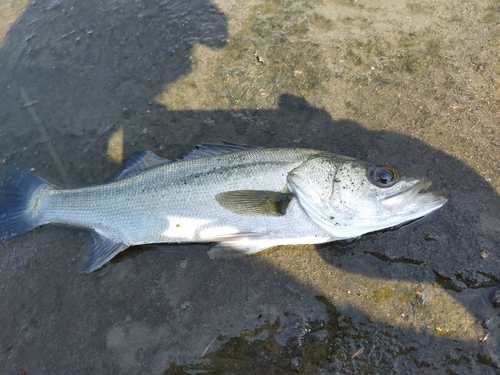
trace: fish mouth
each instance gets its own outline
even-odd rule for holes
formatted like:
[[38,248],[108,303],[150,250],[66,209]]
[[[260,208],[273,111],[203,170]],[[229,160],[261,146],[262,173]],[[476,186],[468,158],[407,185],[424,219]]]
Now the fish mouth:
[[381,200],[382,205],[396,215],[400,216],[408,216],[410,220],[424,216],[441,207],[446,203],[448,199],[447,195],[441,192],[429,192],[428,190],[432,183],[430,180],[421,180],[408,189],[390,196],[386,197]]

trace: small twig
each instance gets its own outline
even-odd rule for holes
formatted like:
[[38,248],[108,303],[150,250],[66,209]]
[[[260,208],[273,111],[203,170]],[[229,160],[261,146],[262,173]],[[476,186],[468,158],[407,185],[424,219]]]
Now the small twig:
[[374,350],[376,345],[375,344],[373,341],[369,341],[366,346],[365,348],[366,350],[366,354],[365,354],[368,358],[371,355]]
[[351,359],[352,359],[360,355],[364,352],[365,348],[366,347],[362,346],[351,355]]
[[28,110],[33,118],[34,122],[41,134],[42,142],[46,142],[50,153],[55,163],[56,168],[65,184],[69,184],[69,179],[66,174],[64,168],[60,159],[54,148],[50,139],[43,125],[37,115],[35,110],[32,105],[38,101],[31,101],[22,87],[20,91],[22,96],[26,103],[25,105]]
[[202,353],[201,358],[205,358],[204,357],[208,350],[213,344],[222,334],[223,333],[219,333],[209,344],[205,349],[203,352],[203,355]]
[[34,100],[36,101],[33,101],[26,103],[20,107],[24,109],[37,104],[38,102],[38,100]]
[[486,342],[488,339],[490,335],[490,332],[488,332],[485,336],[480,339],[479,341],[481,344]]

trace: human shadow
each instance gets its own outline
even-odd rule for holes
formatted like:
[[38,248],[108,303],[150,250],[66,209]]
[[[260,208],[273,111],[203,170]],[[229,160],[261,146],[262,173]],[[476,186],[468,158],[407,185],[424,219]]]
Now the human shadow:
[[[360,124],[346,119],[337,120],[298,97],[283,95],[274,110],[209,111],[171,111],[153,100],[168,85],[191,70],[189,58],[194,42],[222,49],[228,37],[226,16],[209,1],[123,2],[33,1],[10,31],[0,52],[0,125],[3,159],[35,167],[41,175],[60,179],[44,140],[39,135],[20,95],[21,87],[37,105],[33,105],[73,185],[102,182],[117,166],[106,158],[106,150],[111,134],[120,127],[124,130],[124,155],[139,149],[151,149],[165,157],[180,157],[196,143],[224,140],[268,146],[316,148],[378,163],[387,163],[434,181],[433,189],[448,192],[451,201],[434,215],[434,220],[365,236],[357,240],[318,246],[318,251],[325,261],[351,274],[394,280],[434,281],[449,290],[478,320],[484,317],[483,289],[472,296],[466,292],[499,285],[498,228],[499,196],[482,177],[463,163],[417,140],[393,132],[365,130]],[[0,366],[8,373],[121,373],[184,371],[189,364],[202,362],[202,354],[210,345],[211,361],[231,371],[246,362],[245,373],[252,373],[252,365],[293,372],[297,363],[316,369],[325,365],[335,369],[339,353],[354,352],[356,342],[380,330],[382,336],[400,341],[378,339],[379,365],[388,370],[392,365],[391,357],[414,353],[398,361],[417,370],[425,359],[429,366],[448,366],[446,357],[458,347],[456,363],[466,365],[471,353],[491,359],[472,363],[489,373],[496,354],[471,341],[461,343],[420,330],[394,328],[372,321],[360,310],[336,307],[313,286],[303,284],[260,256],[230,260],[208,260],[206,245],[163,245],[89,275],[79,273],[80,263],[88,247],[86,231],[49,226],[1,246],[0,271]],[[328,349],[320,360],[313,351],[319,344]],[[361,358],[368,374],[374,362],[369,356]],[[355,372],[348,358],[343,363],[346,372]]]
[[[2,69],[0,98],[4,104],[5,114],[0,124],[4,129],[3,135],[11,140],[3,151],[15,160],[21,144],[47,143],[34,128],[26,110],[21,113],[15,110],[28,104],[19,93],[23,89],[49,133],[51,143],[59,143],[60,155],[67,154],[64,146],[70,137],[81,146],[73,149],[76,160],[93,161],[90,151],[95,143],[118,127],[136,126],[148,120],[162,123],[167,109],[154,101],[154,97],[163,91],[164,87],[191,71],[191,50],[196,43],[217,49],[225,46],[228,39],[227,19],[225,15],[208,0],[139,2],[133,1],[116,2],[91,0],[82,2],[75,0],[38,1],[30,5],[6,35],[0,59]],[[74,169],[80,169],[81,165],[61,156],[65,168],[70,175]]]

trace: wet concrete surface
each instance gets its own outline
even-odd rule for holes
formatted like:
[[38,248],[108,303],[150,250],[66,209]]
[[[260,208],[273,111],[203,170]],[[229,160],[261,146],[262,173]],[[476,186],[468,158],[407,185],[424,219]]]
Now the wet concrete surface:
[[494,374],[499,372],[500,197],[499,130],[499,2],[450,2],[336,1],[332,2],[126,1],[56,1],[5,1],[1,7],[4,17],[0,63],[0,161],[34,167],[39,174],[69,187],[101,183],[135,150],[149,149],[167,158],[181,157],[197,143],[223,140],[268,146],[317,148],[395,167],[433,180],[433,189],[449,193],[449,203],[425,221],[347,241],[315,246],[279,247],[248,258],[210,260],[206,254],[209,245],[147,245],[127,250],[104,269],[90,274],[80,274],[80,264],[91,243],[87,231],[49,225],[0,246],[0,372],[7,374],[97,373],[116,374],[252,373],[355,374]]

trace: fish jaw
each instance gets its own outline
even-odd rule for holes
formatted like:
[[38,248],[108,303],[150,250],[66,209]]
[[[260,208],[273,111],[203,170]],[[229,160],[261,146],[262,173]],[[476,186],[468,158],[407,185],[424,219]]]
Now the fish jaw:
[[404,191],[381,199],[381,204],[383,208],[394,215],[395,219],[400,218],[405,218],[404,222],[410,221],[427,215],[432,212],[440,208],[446,203],[448,199],[447,195],[441,192],[428,192],[429,187],[431,186],[432,182],[428,180],[422,180],[412,187]]

